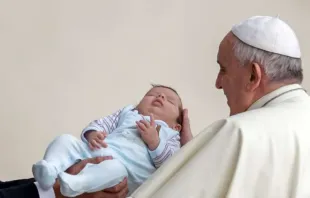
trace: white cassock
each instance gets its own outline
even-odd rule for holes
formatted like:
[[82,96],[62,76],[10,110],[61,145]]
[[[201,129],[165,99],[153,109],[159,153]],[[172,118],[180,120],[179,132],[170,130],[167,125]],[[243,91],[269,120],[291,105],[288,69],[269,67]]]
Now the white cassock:
[[155,172],[152,177],[133,193],[131,197],[136,198],[310,198],[310,98],[300,85],[295,84],[283,87],[265,96],[252,105],[246,112],[218,121],[205,129]]

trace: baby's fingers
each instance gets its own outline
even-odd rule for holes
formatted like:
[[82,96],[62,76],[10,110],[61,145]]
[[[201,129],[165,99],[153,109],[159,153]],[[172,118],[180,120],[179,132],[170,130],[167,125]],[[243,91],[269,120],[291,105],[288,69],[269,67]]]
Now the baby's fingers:
[[145,125],[139,121],[136,122],[138,128],[140,131],[141,132],[148,130],[147,129]]
[[98,139],[103,140],[106,138],[107,134],[106,132],[99,132],[97,136]]
[[151,127],[150,126],[150,122],[147,122],[149,121],[142,119],[144,120],[140,120],[140,124],[141,123],[147,128]]
[[155,126],[155,122],[153,114],[151,114],[150,117],[150,124],[151,126]]
[[89,147],[92,151],[95,150],[95,146],[94,148],[93,146],[89,141],[88,145]]
[[[105,148],[108,147],[107,143],[106,143],[102,140],[100,140],[99,143],[101,146]],[[98,143],[98,142],[97,141],[97,143]]]
[[91,146],[92,144],[93,150],[98,149],[102,148],[101,147],[100,143],[99,143],[94,139],[90,141]]

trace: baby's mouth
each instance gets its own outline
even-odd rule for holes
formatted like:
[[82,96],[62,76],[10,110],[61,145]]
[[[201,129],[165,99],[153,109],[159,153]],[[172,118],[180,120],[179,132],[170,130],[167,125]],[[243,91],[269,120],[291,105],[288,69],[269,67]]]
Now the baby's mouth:
[[156,100],[152,103],[157,106],[163,106],[163,102],[162,101],[157,99],[158,100]]

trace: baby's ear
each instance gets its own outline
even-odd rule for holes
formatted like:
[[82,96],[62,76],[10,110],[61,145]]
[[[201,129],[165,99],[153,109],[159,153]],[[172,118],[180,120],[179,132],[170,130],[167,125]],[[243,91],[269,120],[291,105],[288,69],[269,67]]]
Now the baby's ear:
[[177,124],[174,126],[174,130],[181,132],[182,128],[183,127],[179,124]]

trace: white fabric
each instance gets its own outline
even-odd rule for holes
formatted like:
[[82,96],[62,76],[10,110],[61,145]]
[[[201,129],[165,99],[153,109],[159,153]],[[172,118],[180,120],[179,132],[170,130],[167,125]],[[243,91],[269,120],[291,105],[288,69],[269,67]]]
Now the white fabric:
[[34,182],[35,186],[36,185],[39,195],[40,198],[55,198],[55,193],[53,188],[51,188],[47,190],[43,190],[38,183],[39,182]]
[[277,17],[263,16],[254,16],[238,24],[234,25],[232,29],[232,33],[242,41],[246,43],[251,46],[267,51],[296,58],[301,58],[301,53],[298,39],[291,27],[286,23]]
[[295,84],[283,87],[265,96],[252,105],[248,111],[216,122],[205,129],[161,167],[141,186],[130,196],[133,198],[241,198],[310,198],[310,190],[309,186],[310,180],[310,98],[300,85]]

